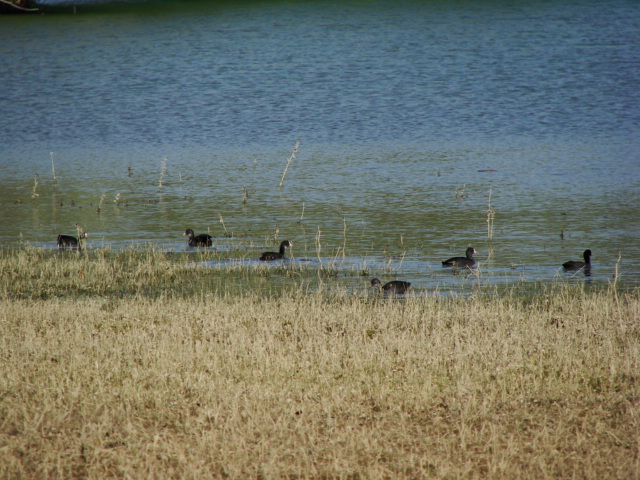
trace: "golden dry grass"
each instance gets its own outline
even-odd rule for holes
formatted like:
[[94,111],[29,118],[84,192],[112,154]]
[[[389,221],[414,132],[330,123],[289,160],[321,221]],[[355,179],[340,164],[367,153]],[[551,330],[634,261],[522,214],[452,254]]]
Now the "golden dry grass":
[[[456,479],[461,478],[640,478],[639,425],[640,304],[637,292],[618,293],[614,287],[600,291],[559,284],[524,293],[475,294],[467,298],[414,297],[400,300],[359,297],[304,288],[305,271],[266,271],[237,264],[211,271],[183,267],[187,259],[146,248],[117,253],[100,250],[81,255],[28,249],[0,250],[0,477],[9,479],[118,478]],[[267,290],[280,274],[285,280],[278,290]]]
[[5,478],[311,478],[315,479],[528,478],[639,478],[639,406],[640,306],[636,295],[618,296],[611,292],[588,293],[559,286],[525,299],[512,296],[458,299],[414,298],[398,302],[294,292],[273,299],[254,295],[196,295],[190,298],[131,296],[127,298],[88,296],[36,300],[4,298],[0,303],[1,374],[0,379],[0,477]]

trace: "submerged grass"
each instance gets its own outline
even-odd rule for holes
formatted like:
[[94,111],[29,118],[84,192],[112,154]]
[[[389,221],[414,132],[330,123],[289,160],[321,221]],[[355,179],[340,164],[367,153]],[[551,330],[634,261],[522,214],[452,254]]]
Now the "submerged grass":
[[[0,251],[0,337],[3,369],[0,378],[0,474],[4,478],[273,478],[301,479],[538,478],[640,478],[640,303],[637,294],[559,284],[524,293],[476,294],[466,297],[417,297],[389,300],[305,288],[305,271],[243,268],[240,264],[214,270],[183,267],[188,258],[149,247],[114,253],[109,250],[58,254],[29,248]],[[208,277],[269,283],[276,275],[287,279],[277,295],[265,295],[257,289],[209,288]],[[203,260],[216,255],[203,251]]]

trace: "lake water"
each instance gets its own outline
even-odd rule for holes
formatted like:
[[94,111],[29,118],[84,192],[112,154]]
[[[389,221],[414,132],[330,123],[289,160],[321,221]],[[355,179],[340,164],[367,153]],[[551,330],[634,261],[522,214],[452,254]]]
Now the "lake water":
[[[75,233],[77,222],[89,233],[89,248],[119,248],[152,242],[167,250],[184,251],[184,229],[211,233],[222,258],[254,258],[283,239],[294,240],[294,261],[337,267],[336,281],[356,290],[370,277],[409,279],[419,291],[459,291],[477,283],[498,284],[580,281],[606,285],[618,270],[620,286],[631,289],[640,286],[640,6],[635,0],[550,2],[476,1],[179,2],[46,4],[42,16],[0,16],[0,245],[19,246],[21,240],[40,248],[54,249],[57,233]],[[469,245],[477,248],[481,275],[454,274],[440,265],[441,260],[462,254]],[[578,259],[587,247],[594,251],[592,276],[566,275],[558,268],[565,260]],[[280,187],[281,176],[298,139],[301,143]],[[488,210],[494,211],[492,239],[488,231]],[[351,274],[365,269],[367,279]]]

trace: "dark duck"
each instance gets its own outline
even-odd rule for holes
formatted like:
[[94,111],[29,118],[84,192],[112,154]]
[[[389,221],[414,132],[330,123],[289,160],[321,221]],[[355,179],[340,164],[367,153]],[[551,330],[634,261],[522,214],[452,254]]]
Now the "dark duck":
[[79,239],[73,236],[61,234],[57,236],[57,245],[59,249],[66,248],[71,248],[73,249],[78,248],[79,242],[83,241],[84,239],[88,238],[88,234],[85,232],[79,236]]
[[584,269],[586,270],[591,268],[591,264],[590,260],[592,253],[590,249],[588,249],[583,252],[583,257],[584,261],[567,261],[562,265],[565,270],[572,270],[572,271]]
[[373,278],[370,283],[370,288],[376,288],[381,291],[385,294],[399,294],[399,295],[407,293],[410,287],[411,283],[409,282],[397,280],[388,282],[383,285],[379,279]]
[[182,235],[188,237],[188,247],[212,247],[212,237],[207,234],[203,234],[195,235],[193,229],[187,229]]
[[259,260],[264,261],[270,261],[281,260],[285,258],[285,249],[288,247],[293,248],[293,242],[286,240],[281,242],[278,252],[263,252]]
[[446,267],[471,268],[475,265],[476,262],[472,255],[478,252],[472,247],[468,247],[466,251],[466,257],[453,257],[449,259],[442,262],[442,265]]

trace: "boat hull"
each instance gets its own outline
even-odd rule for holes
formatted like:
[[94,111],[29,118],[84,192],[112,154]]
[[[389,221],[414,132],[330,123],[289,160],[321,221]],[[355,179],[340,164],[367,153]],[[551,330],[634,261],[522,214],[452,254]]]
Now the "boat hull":
[[39,7],[25,6],[19,5],[10,1],[6,0],[0,0],[0,14],[20,14],[37,13],[41,11]]

